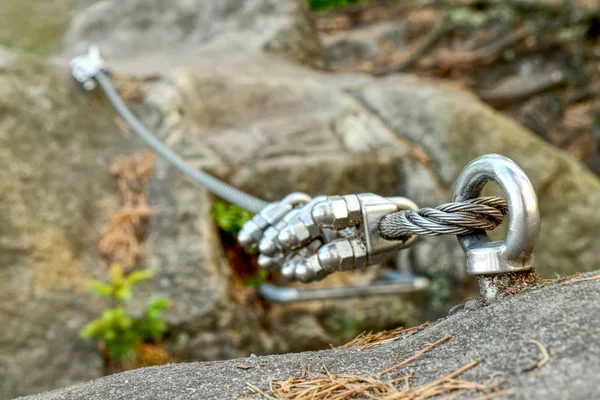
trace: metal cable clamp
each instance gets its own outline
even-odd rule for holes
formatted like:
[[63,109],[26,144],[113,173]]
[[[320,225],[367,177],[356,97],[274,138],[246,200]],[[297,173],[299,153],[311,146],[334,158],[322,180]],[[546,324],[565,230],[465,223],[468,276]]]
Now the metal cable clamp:
[[[250,221],[245,224],[238,236],[239,243],[246,247],[258,246],[260,251],[259,264],[263,269],[270,270],[280,268],[285,279],[292,281],[310,282],[322,279],[333,272],[364,268],[368,266],[381,263],[393,252],[410,246],[416,239],[417,235],[411,235],[398,240],[389,240],[382,237],[380,233],[379,224],[386,215],[401,210],[418,210],[416,204],[403,197],[386,198],[370,193],[364,194],[327,197],[319,196],[292,209],[288,198],[265,208]],[[295,199],[299,199],[299,194],[293,194]]]
[[[292,209],[288,198],[267,207],[244,225],[238,236],[239,243],[246,247],[258,247],[260,254],[258,261],[262,268],[270,271],[279,268],[284,279],[290,281],[311,282],[321,280],[331,273],[365,268],[369,266],[382,263],[396,251],[412,246],[417,235],[411,235],[395,240],[385,239],[380,232],[380,222],[386,215],[402,210],[419,210],[415,203],[404,197],[385,198],[371,193],[355,195],[320,197],[299,203]],[[283,302],[352,297],[421,291],[428,287],[429,281],[424,277],[387,270],[382,273],[382,279],[369,285],[304,289],[264,285],[258,291],[270,301]],[[293,199],[300,199],[299,194],[294,194]]]
[[88,53],[84,55],[73,58],[70,63],[71,73],[73,77],[85,90],[90,91],[94,90],[98,86],[95,79],[98,74],[104,71],[104,62],[99,49],[95,44],[88,47]]

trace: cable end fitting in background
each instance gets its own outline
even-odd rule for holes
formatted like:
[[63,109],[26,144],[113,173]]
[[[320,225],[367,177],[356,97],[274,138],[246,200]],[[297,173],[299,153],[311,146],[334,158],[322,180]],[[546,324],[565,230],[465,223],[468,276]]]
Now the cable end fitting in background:
[[97,86],[97,82],[95,80],[96,75],[104,69],[104,61],[100,53],[98,46],[94,45],[90,45],[87,54],[73,58],[70,62],[70,67],[71,73],[74,78],[85,90],[90,91],[94,90]]

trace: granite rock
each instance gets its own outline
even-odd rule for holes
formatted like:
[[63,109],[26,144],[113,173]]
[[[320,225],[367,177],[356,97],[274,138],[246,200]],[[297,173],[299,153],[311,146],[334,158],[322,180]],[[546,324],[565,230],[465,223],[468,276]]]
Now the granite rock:
[[[522,399],[568,399],[581,400],[595,398],[600,388],[596,373],[600,367],[600,343],[597,339],[600,322],[600,280],[552,285],[508,298],[471,312],[460,312],[438,321],[415,334],[362,351],[358,348],[329,350],[205,363],[172,364],[167,366],[139,369],[59,390],[28,397],[32,400],[101,398],[122,399],[132,398],[147,399],[186,399],[261,398],[248,388],[251,383],[268,394],[270,381],[302,376],[303,366],[311,365],[317,374],[324,365],[329,373],[378,377],[379,373],[410,357],[428,345],[446,337],[451,338],[417,358],[414,362],[397,370],[397,376],[411,375],[411,388],[436,380],[474,361],[478,362],[477,366],[460,375],[460,379],[484,383],[493,375],[496,382],[505,381],[498,387],[505,392],[499,398]],[[543,357],[539,347],[529,340],[534,339],[548,351],[549,357],[545,365],[535,368]],[[460,398],[476,398],[482,395],[473,391],[462,391]],[[239,369],[238,365],[248,365],[249,369]]]

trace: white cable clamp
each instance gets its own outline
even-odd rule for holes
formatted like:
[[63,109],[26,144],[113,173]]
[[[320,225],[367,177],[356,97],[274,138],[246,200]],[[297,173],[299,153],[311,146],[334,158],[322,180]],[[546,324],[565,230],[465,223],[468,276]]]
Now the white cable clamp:
[[73,58],[70,63],[71,74],[75,79],[85,90],[90,91],[94,90],[97,86],[95,79],[96,75],[103,70],[104,65],[104,61],[100,53],[99,48],[95,45],[90,45],[87,54]]

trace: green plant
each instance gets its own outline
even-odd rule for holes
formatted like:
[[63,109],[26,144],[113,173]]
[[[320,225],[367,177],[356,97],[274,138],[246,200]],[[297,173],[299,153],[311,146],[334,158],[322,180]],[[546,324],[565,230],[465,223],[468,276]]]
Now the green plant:
[[309,7],[313,10],[322,10],[338,8],[360,2],[362,0],[308,0]]
[[261,269],[259,269],[256,273],[243,281],[243,285],[247,287],[250,287],[257,288],[265,282],[269,276],[269,272],[265,270]]
[[90,281],[90,287],[93,293],[99,296],[109,298],[112,304],[110,308],[106,309],[100,317],[89,322],[79,333],[81,338],[102,340],[111,358],[119,360],[128,360],[135,359],[137,345],[146,342],[156,343],[161,341],[167,329],[163,316],[164,310],[170,306],[170,300],[164,297],[155,298],[148,304],[145,314],[140,318],[133,318],[127,309],[125,303],[132,298],[132,288],[138,283],[152,278],[152,273],[147,270],[135,271],[127,276],[119,265],[113,264],[110,269],[108,282],[96,281]]
[[236,235],[241,230],[243,225],[253,217],[252,213],[238,206],[229,204],[223,201],[216,200],[211,210],[211,215],[221,229],[231,235]]

